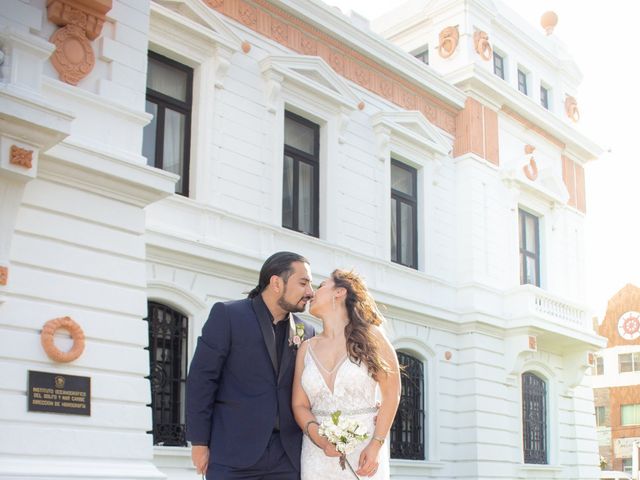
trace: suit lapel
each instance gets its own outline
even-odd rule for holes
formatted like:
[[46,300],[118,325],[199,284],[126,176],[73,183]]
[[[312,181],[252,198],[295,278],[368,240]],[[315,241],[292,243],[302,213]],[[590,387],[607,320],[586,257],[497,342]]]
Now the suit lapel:
[[283,346],[281,363],[278,378],[278,383],[281,379],[284,371],[286,371],[290,364],[292,359],[295,358],[295,347],[289,345],[289,339],[292,339],[296,332],[295,327],[295,322],[293,314],[289,313],[288,318],[289,327],[288,330],[288,335],[285,337]]
[[264,342],[271,360],[274,373],[278,371],[276,358],[275,337],[272,325],[272,320],[266,306],[260,296],[257,296],[252,299],[252,305],[260,326]]

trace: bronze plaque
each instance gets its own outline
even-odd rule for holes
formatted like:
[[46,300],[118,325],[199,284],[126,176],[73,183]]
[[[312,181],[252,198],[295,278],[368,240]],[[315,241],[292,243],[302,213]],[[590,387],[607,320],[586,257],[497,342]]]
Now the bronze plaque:
[[90,416],[90,377],[35,371],[29,370],[28,375],[28,410],[33,411]]

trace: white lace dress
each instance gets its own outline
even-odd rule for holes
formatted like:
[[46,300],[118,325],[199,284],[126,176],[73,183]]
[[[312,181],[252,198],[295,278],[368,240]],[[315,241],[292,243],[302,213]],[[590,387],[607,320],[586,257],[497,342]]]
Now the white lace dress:
[[[333,393],[325,381],[325,376],[332,378],[334,372],[327,371],[315,357],[312,348],[313,341],[310,340],[304,360],[304,369],[301,380],[302,386],[309,399],[313,413],[319,422],[328,418],[333,411],[340,410],[343,416],[356,419],[364,425],[369,433],[369,438],[359,444],[355,451],[346,457],[353,468],[357,470],[360,453],[365,448],[374,432],[374,420],[377,410],[377,382],[370,376],[364,363],[358,366],[346,358],[336,366]],[[355,476],[348,468],[341,470],[338,457],[329,457],[319,448],[312,443],[308,437],[304,435],[301,456],[301,480],[356,480]],[[363,480],[386,480],[390,479],[388,442],[385,443],[380,451],[379,468],[373,477],[359,477]],[[321,370],[326,373],[323,377]]]

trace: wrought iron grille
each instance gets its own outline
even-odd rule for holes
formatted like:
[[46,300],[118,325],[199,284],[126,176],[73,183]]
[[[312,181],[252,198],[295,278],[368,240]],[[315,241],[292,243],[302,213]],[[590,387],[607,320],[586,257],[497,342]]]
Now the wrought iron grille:
[[544,380],[531,372],[525,372],[522,376],[523,430],[523,438],[524,462],[528,464],[547,464],[547,449],[546,430],[547,426],[546,399],[546,384]]
[[423,395],[424,391],[424,367],[422,361],[402,352],[398,352],[397,356],[403,372],[401,395],[398,411],[390,432],[391,458],[425,460],[425,419]]
[[172,446],[186,446],[184,409],[185,397],[185,386],[187,374],[187,362],[188,320],[186,316],[164,305],[149,301],[148,306],[149,340],[150,375],[151,391],[151,404],[153,420],[153,437],[155,445]]

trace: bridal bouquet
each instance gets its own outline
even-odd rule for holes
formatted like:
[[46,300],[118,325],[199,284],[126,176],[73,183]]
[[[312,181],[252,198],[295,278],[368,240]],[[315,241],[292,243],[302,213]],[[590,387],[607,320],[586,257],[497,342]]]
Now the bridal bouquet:
[[332,413],[329,419],[324,420],[319,427],[318,433],[334,445],[337,451],[341,453],[340,460],[340,466],[345,470],[345,464],[348,465],[350,470],[355,474],[354,470],[346,459],[346,455],[354,451],[356,446],[361,442],[368,438],[368,433],[362,424],[353,419],[341,418],[342,412],[338,410]]

